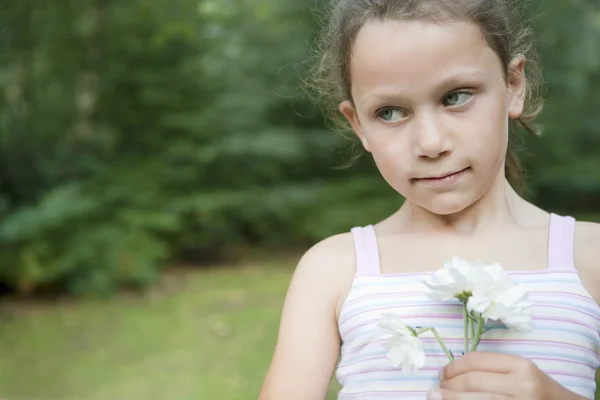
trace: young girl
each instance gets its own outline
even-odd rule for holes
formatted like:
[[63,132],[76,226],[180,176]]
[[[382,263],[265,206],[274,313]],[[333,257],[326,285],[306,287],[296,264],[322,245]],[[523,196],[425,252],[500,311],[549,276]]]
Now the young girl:
[[[535,91],[538,75],[529,31],[516,18],[516,3],[509,0],[336,0],[334,4],[318,70],[319,88],[332,98],[389,185],[407,200],[399,210],[383,221],[323,240],[303,256],[293,277],[284,306],[277,346],[260,398],[266,400],[313,400],[325,398],[333,371],[342,386],[339,399],[414,399],[477,400],[494,399],[553,400],[592,399],[595,391],[594,374],[600,366],[600,226],[549,213],[524,200],[509,182],[518,164],[508,148],[511,121],[533,132],[530,123],[539,109]],[[455,255],[466,260],[499,263],[531,294],[534,330],[528,333],[496,328],[485,333],[477,351],[460,357],[463,337],[462,309],[459,305],[434,303],[425,296],[423,280]],[[385,347],[376,339],[378,318],[389,311],[398,314],[408,325],[436,327],[458,359],[450,363],[433,337],[423,337],[427,359],[424,367],[406,376],[390,365]]]

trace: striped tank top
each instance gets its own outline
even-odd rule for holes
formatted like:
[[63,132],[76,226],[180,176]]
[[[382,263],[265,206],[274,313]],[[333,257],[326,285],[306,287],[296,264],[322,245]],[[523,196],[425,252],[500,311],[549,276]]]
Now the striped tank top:
[[[425,297],[423,279],[432,273],[381,274],[374,226],[352,228],[356,252],[356,272],[350,292],[341,310],[338,324],[342,342],[336,377],[342,387],[337,399],[388,399],[425,400],[428,392],[437,385],[439,371],[448,361],[440,346],[431,333],[420,335],[427,358],[425,366],[407,376],[393,367],[386,357],[387,351],[377,337],[377,321],[383,313],[395,312],[410,326],[435,327],[450,350],[459,358],[463,350],[463,326],[462,305],[459,301],[436,303]],[[539,368],[566,388],[592,400],[596,389],[595,374],[600,365],[600,308],[584,287],[574,266],[573,247],[575,219],[551,215],[549,242],[549,267],[544,271],[508,271],[510,275],[529,292],[533,308],[533,331],[525,333],[507,329],[497,324],[483,335],[478,350],[518,355],[534,362]]]

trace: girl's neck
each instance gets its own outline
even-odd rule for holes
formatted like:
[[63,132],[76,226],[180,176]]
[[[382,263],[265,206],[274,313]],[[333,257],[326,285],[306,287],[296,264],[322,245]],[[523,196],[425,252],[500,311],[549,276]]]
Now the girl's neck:
[[539,227],[547,221],[547,214],[520,197],[507,181],[502,173],[487,193],[479,200],[465,209],[457,213],[448,215],[439,215],[406,201],[397,213],[392,216],[388,222],[392,223],[396,232],[444,234],[471,236],[477,234],[482,234],[492,231],[505,231],[520,227]]

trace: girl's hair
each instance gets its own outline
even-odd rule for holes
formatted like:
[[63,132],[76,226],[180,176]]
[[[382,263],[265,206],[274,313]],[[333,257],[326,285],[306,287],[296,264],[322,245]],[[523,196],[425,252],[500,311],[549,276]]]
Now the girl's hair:
[[[477,25],[491,49],[495,52],[501,63],[505,80],[508,75],[508,67],[514,57],[523,55],[526,59],[527,95],[523,114],[516,120],[516,124],[537,137],[540,133],[531,123],[541,111],[543,104],[540,94],[542,80],[538,57],[534,47],[532,30],[521,18],[521,10],[522,0],[332,0],[328,12],[328,20],[320,37],[317,48],[319,60],[312,70],[312,79],[309,84],[320,96],[333,121],[347,129],[346,121],[340,114],[337,107],[341,101],[352,100],[350,61],[353,45],[360,30],[368,21],[407,20],[427,20],[436,22],[468,21]],[[523,172],[511,142],[506,157],[506,175],[513,186],[520,192],[523,186]]]

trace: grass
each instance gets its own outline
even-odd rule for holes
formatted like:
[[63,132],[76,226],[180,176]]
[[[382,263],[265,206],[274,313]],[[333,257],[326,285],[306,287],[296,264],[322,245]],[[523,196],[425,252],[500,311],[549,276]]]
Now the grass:
[[[275,260],[269,263],[249,263],[246,267],[203,271],[181,271],[168,275],[159,286],[140,296],[121,295],[105,300],[87,300],[79,302],[31,303],[2,303],[0,310],[0,393],[6,399],[149,400],[172,400],[203,399],[234,400],[257,399],[273,351],[282,303],[292,271],[294,261]],[[327,399],[335,399],[334,385]]]
[[76,303],[40,304],[2,304],[3,316],[0,326],[0,394],[9,400],[28,399],[126,400],[193,399],[243,400],[257,398],[273,352],[283,299],[292,273],[293,262],[274,262],[269,265],[250,265],[240,268],[170,274],[159,287],[141,296],[122,295],[106,300],[88,300]]

